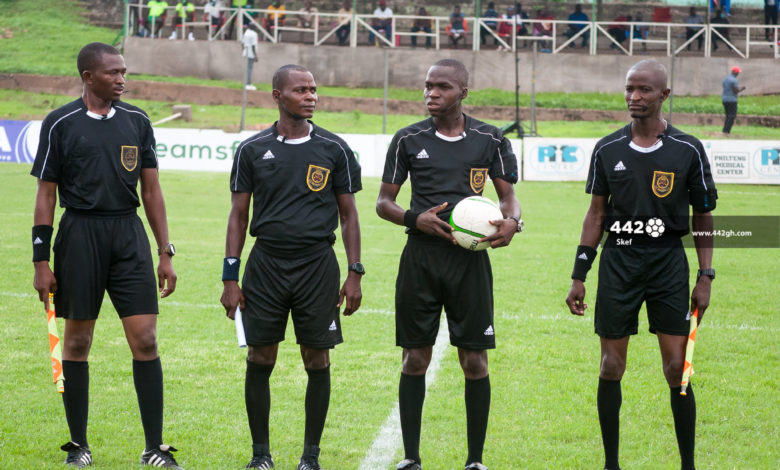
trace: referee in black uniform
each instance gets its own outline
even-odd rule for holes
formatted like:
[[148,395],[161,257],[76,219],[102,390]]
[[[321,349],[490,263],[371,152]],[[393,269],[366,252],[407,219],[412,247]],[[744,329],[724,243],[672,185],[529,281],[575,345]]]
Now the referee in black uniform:
[[[447,315],[451,343],[458,348],[459,360],[464,373],[468,450],[466,469],[485,469],[481,462],[489,412],[490,396],[487,350],[495,348],[492,275],[487,251],[473,252],[457,246],[447,222],[451,209],[463,198],[482,194],[488,176],[492,179],[505,219],[495,221],[499,232],[486,238],[493,248],[507,246],[516,232],[522,229],[519,205],[512,185],[517,182],[517,163],[509,142],[498,129],[463,114],[461,101],[467,97],[468,73],[462,62],[444,58],[430,68],[425,79],[424,96],[430,118],[400,130],[395,135],[388,150],[377,206],[380,217],[407,228],[408,240],[401,257],[396,286],[396,342],[403,350],[403,365],[399,388],[399,403],[405,459],[396,466],[400,470],[422,469],[419,448],[422,409],[425,395],[425,373],[430,363],[443,305]],[[410,209],[405,211],[396,201],[399,190],[409,176],[412,186]]]
[[[34,286],[47,309],[49,292],[54,292],[57,316],[66,318],[63,346],[64,404],[72,441],[61,447],[69,453],[65,464],[80,468],[92,463],[92,456],[87,439],[89,370],[87,362],[95,325],[106,290],[122,322],[133,357],[133,373],[146,443],[141,464],[179,468],[171,453],[175,449],[162,443],[163,398],[163,379],[156,338],[157,287],[163,298],[174,292],[177,277],[170,261],[175,249],[169,242],[165,206],[158,176],[154,135],[149,118],[141,109],[120,101],[125,85],[126,66],[123,58],[115,48],[103,43],[89,43],[78,54],[77,65],[83,84],[82,97],[51,112],[43,122],[38,150],[31,174],[38,179],[32,235],[35,271]],[[136,189],[140,178],[141,200],[159,249],[158,281],[156,285],[150,246],[142,221],[136,214],[139,198]],[[57,191],[64,210],[54,245],[54,272],[48,267]]]
[[[352,151],[341,138],[309,122],[318,100],[314,78],[308,70],[298,65],[285,65],[273,75],[273,97],[279,108],[279,120],[270,128],[244,141],[237,149],[231,176],[232,207],[229,214],[223,275],[224,289],[221,301],[231,319],[240,304],[248,346],[245,397],[254,454],[247,468],[266,469],[274,467],[269,448],[270,376],[277,358],[278,343],[283,341],[290,310],[308,381],[305,402],[305,429],[303,453],[297,470],[318,470],[319,445],[328,409],[330,393],[329,350],[342,342],[338,308],[345,302],[344,315],[351,315],[359,308],[362,296],[360,282],[365,271],[360,261],[360,232],[354,194],[361,189],[360,167]],[[332,245],[339,222],[349,266],[346,281],[339,289],[340,271]],[[247,262],[241,288],[238,284],[239,258],[245,241],[247,227],[256,241]],[[252,199],[253,215],[249,225],[249,206]]]
[[[661,117],[662,105],[669,95],[666,69],[656,60],[642,60],[629,70],[626,77],[625,98],[632,120],[630,124],[599,141],[593,152],[586,189],[591,195],[591,204],[585,216],[580,242],[576,255],[571,288],[565,301],[574,315],[583,315],[586,308],[584,283],[604,231],[609,232],[600,259],[595,314],[595,331],[601,338],[601,358],[597,403],[605,455],[605,469],[618,469],[619,413],[622,399],[620,381],[625,370],[629,336],[637,333],[639,312],[642,302],[646,304],[650,331],[657,336],[661,352],[664,374],[670,388],[670,399],[683,470],[693,469],[696,409],[692,386],[688,385],[687,396],[679,395],[689,328],[688,311],[699,308],[699,322],[709,304],[711,283],[715,276],[712,266],[712,238],[694,237],[699,267],[696,284],[690,297],[688,263],[680,238],[688,232],[689,205],[693,208],[692,227],[694,231],[711,231],[717,195],[706,154],[699,140],[671,126]],[[663,222],[665,231],[659,237],[658,221]]]

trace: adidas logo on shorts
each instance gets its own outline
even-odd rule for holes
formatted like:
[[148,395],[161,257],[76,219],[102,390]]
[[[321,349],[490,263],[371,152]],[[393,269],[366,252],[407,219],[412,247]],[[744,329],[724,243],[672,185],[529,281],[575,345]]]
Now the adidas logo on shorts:
[[429,157],[425,149],[422,149],[416,156],[417,159],[428,159]]
[[263,160],[276,158],[275,157],[275,156],[269,149],[263,156],[262,158]]
[[487,336],[492,336],[494,335],[494,331],[492,325],[491,325],[484,331],[484,335]]
[[614,166],[614,171],[624,171],[627,169],[621,160]]
[[337,326],[336,325],[335,320],[334,320],[329,327],[329,331],[335,331],[337,330]]

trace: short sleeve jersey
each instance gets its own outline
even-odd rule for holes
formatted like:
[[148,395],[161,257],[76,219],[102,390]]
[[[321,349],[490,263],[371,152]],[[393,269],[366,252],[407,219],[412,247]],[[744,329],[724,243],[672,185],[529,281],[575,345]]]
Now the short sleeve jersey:
[[715,187],[708,159],[701,142],[696,138],[668,125],[661,139],[654,147],[640,151],[631,144],[631,124],[598,141],[592,154],[586,188],[586,192],[595,195],[608,196],[606,229],[615,220],[625,221],[646,220],[652,216],[664,220],[667,232],[672,235],[682,236],[689,232],[688,223],[690,192],[715,193]]
[[308,137],[291,140],[279,135],[275,124],[270,128],[246,140],[237,148],[230,179],[231,192],[251,193],[253,198],[253,211],[249,233],[270,250],[282,253],[291,253],[329,239],[338,225],[338,210],[337,195],[358,192],[361,188],[361,170],[353,152],[341,138],[311,123],[311,131]]
[[80,98],[51,112],[42,123],[38,149],[31,174],[43,180],[57,183],[61,207],[85,211],[118,212],[133,210],[141,204],[136,190],[142,168],[157,168],[156,145],[150,120],[143,110],[124,102],[116,102],[106,116],[90,112]]
[[394,135],[387,153],[382,182],[401,185],[411,177],[412,190],[410,211],[420,213],[447,201],[449,205],[437,215],[446,222],[452,209],[463,198],[475,195],[481,195],[488,178],[501,178],[513,184],[518,180],[517,160],[508,141],[496,127],[465,115],[465,132],[455,139],[437,133],[432,117],[400,130]]

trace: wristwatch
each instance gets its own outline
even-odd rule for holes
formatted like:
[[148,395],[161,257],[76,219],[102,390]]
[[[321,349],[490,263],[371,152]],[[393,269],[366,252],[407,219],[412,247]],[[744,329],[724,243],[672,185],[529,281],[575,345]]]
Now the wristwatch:
[[514,220],[517,224],[516,231],[516,233],[519,233],[523,231],[524,227],[524,223],[522,219],[516,216],[511,216],[507,218]]
[[706,276],[710,277],[711,280],[714,280],[716,276],[715,275],[715,270],[711,268],[707,269],[699,269],[697,273],[697,283],[702,276]]
[[349,264],[348,270],[356,273],[362,276],[363,275],[365,274],[365,269],[362,263],[360,262],[356,262],[350,265]]
[[160,257],[163,253],[167,253],[169,256],[173,257],[176,253],[174,245],[172,243],[168,243],[167,245],[158,248],[158,254]]

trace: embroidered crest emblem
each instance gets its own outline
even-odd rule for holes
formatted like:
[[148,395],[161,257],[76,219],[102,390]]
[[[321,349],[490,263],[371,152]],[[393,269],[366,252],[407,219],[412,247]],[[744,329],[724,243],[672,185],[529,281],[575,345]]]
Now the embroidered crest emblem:
[[664,198],[670,194],[673,188],[674,177],[674,173],[672,172],[654,171],[652,183],[652,190],[655,195],[660,198]]
[[138,147],[134,146],[121,146],[121,162],[124,168],[128,171],[132,171],[136,168],[138,159]]
[[310,164],[308,168],[307,177],[307,185],[309,189],[316,192],[322,190],[326,186],[330,170],[326,168],[315,165]]
[[473,191],[478,194],[481,194],[484,188],[487,178],[488,168],[472,168],[470,171],[470,186]]

